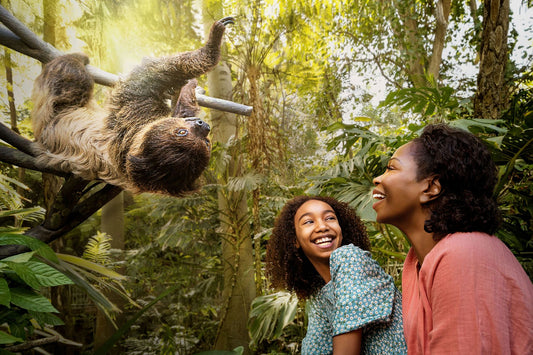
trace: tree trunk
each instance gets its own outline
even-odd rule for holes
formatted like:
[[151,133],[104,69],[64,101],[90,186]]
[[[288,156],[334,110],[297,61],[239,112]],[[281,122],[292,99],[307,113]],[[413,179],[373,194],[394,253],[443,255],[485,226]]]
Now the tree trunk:
[[[59,0],[43,0],[43,40],[55,47],[57,47],[56,38],[56,33],[58,10]],[[60,188],[63,180],[55,175],[43,173],[42,175],[44,199],[45,208],[47,212],[51,210],[51,207]]]
[[509,24],[509,0],[484,0],[483,27],[480,54],[480,66],[477,81],[477,91],[474,98],[474,117],[479,118],[495,119],[499,117],[501,112],[507,107],[509,94],[508,87],[505,76],[505,72],[508,59],[508,51],[507,40]]
[[435,34],[433,42],[433,47],[427,72],[431,76],[434,78],[435,82],[438,82],[440,68],[442,61],[442,53],[444,48],[451,4],[451,0],[439,0],[436,5],[435,12],[436,21]]
[[[222,261],[224,269],[224,289],[222,293],[223,303],[215,348],[221,350],[231,350],[239,346],[243,346],[246,354],[250,353],[248,348],[249,336],[247,326],[249,310],[255,295],[252,237],[248,217],[247,201],[245,192],[229,192],[221,188],[219,192],[220,230],[222,242]],[[218,66],[208,74],[208,87],[210,96],[225,99],[230,99],[232,90],[231,73],[228,65],[221,61]],[[237,134],[239,129],[236,115],[212,110],[211,117],[213,141],[226,144],[231,137]],[[229,177],[242,175],[242,162],[236,148],[231,154],[232,158],[224,175],[219,182],[222,186],[226,185]],[[222,17],[221,8],[215,9],[209,5],[209,1],[204,1],[204,22],[207,30],[214,21]]]
[[410,2],[401,1],[397,2],[398,9],[398,13],[404,25],[405,35],[402,48],[405,65],[405,69],[408,74],[410,80],[415,87],[422,87],[427,86],[427,82],[424,73],[427,60],[426,54],[418,38],[418,23],[416,19],[415,8],[408,3]]
[[[11,124],[11,128],[15,133],[20,133],[18,128],[16,107],[14,93],[13,88],[14,84],[12,67],[13,69],[13,63],[11,57],[11,52],[6,47],[4,50],[4,62],[6,73],[6,80],[7,84],[6,86],[8,99],[10,120]],[[23,182],[25,178],[25,168],[18,168],[18,177],[19,181]],[[24,192],[23,188],[17,185],[17,193],[22,196]],[[2,1],[2,5],[5,7],[9,7],[9,1]]]
[[[101,231],[105,233],[111,237],[111,248],[123,250],[125,245],[124,234],[124,192],[122,192],[104,206],[101,211]],[[97,309],[94,340],[94,347],[99,348],[102,344],[113,335],[116,330],[112,323],[100,309]],[[111,291],[105,293],[106,297],[119,308],[123,308],[124,300],[115,293]],[[120,325],[122,320],[119,313],[116,320],[117,325]],[[115,271],[121,272],[120,269]]]

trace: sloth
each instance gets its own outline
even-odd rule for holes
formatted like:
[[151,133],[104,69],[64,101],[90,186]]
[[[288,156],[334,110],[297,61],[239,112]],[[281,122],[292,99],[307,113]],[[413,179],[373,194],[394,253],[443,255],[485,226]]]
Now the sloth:
[[[61,55],[45,65],[42,72],[35,81],[32,93],[33,104],[32,119],[38,165],[52,167],[88,180],[99,179],[135,193],[148,192],[179,196],[198,189],[197,180],[209,162],[211,145],[208,135],[210,128],[208,124],[196,117],[200,111],[195,98],[196,77],[208,72],[216,66],[220,57],[220,48],[226,25],[234,22],[232,17],[227,17],[213,23],[207,43],[199,49],[166,57],[146,59],[115,85],[103,107],[99,106],[93,96],[94,81],[86,69],[89,60],[86,55],[79,53]],[[170,97],[175,97],[179,92],[179,97],[173,111],[168,103]]]

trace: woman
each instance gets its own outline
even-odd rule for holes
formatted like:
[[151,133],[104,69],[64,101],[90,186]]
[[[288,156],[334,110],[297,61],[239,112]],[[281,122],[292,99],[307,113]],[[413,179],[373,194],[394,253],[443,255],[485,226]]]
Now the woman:
[[401,296],[394,285],[392,277],[386,274],[370,256],[370,245],[364,226],[353,210],[346,204],[329,197],[299,196],[289,201],[276,219],[272,235],[267,245],[267,272],[274,287],[288,289],[295,292],[302,299],[311,298],[307,333],[302,344],[302,354],[406,354],[406,349],[401,318]]
[[391,224],[403,231],[412,245],[405,261],[402,277],[403,309],[404,328],[409,354],[533,354],[533,285],[521,266],[507,247],[494,235],[499,223],[499,212],[493,195],[498,173],[488,150],[479,139],[465,131],[439,124],[427,126],[420,137],[400,147],[391,158],[384,174],[374,179],[375,186],[373,197],[378,200],[373,205],[378,222]]

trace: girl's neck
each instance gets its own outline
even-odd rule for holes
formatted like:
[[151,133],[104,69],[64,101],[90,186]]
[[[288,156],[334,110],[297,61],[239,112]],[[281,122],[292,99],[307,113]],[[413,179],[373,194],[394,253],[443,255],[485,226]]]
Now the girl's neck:
[[326,283],[330,282],[331,278],[329,263],[326,265],[323,263],[318,262],[311,260],[310,260],[316,270]]

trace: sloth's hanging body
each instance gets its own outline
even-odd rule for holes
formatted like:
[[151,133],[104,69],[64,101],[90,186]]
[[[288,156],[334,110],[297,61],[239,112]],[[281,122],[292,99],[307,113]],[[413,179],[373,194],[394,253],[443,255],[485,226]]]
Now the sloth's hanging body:
[[[84,66],[89,62],[87,56],[80,54],[69,54],[56,58],[45,66],[40,76],[36,79],[32,95],[34,106],[32,121],[37,142],[40,149],[39,162],[74,174],[88,180],[100,179],[133,192],[152,192],[180,196],[197,188],[196,181],[206,167],[210,156],[209,125],[194,116],[200,111],[194,98],[195,78],[213,69],[219,61],[221,44],[226,24],[234,22],[230,17],[213,23],[207,44],[199,49],[170,56],[145,60],[125,78],[120,80],[113,89],[105,106],[101,108],[92,97],[94,82]],[[167,103],[168,96],[180,95],[174,115]]]

